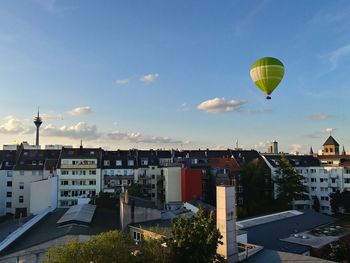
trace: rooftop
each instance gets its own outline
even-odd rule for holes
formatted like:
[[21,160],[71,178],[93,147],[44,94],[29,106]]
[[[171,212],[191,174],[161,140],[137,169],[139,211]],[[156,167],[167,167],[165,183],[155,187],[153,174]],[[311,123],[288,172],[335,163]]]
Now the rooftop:
[[[89,226],[83,225],[72,225],[58,226],[57,222],[65,213],[69,209],[56,209],[54,212],[50,213],[15,241],[0,254],[2,256],[34,246],[54,239],[68,235],[94,235],[103,232],[115,229],[120,229],[119,213],[115,210],[98,209],[96,211],[91,223]],[[6,226],[0,223],[0,231]]]
[[[320,226],[335,222],[335,218],[310,210],[306,210],[299,214],[287,213],[289,216],[278,218],[278,217],[271,221],[266,222],[258,220],[258,222],[251,226],[245,226],[241,227],[248,232],[248,242],[262,246],[269,249],[300,254],[309,250],[311,246],[307,245],[297,244],[284,241],[282,239],[290,237],[292,234],[310,230]],[[238,224],[242,224],[242,220],[236,223]]]

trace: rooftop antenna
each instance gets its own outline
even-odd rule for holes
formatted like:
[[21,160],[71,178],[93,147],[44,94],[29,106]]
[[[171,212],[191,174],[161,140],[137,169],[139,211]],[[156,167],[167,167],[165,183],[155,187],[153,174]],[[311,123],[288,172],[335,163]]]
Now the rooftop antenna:
[[83,146],[83,141],[82,143],[83,140],[81,138],[80,143],[80,147],[82,150]]

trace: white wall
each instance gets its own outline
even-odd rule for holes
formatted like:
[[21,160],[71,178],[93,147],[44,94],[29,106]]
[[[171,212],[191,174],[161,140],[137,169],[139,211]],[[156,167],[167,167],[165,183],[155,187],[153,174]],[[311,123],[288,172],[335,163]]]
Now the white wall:
[[57,207],[57,186],[58,178],[56,177],[50,177],[52,178],[45,179],[40,181],[32,182],[30,186],[30,213],[34,214],[35,215],[39,213],[43,210],[49,207],[49,206],[53,208],[53,209]]
[[172,202],[180,202],[181,200],[181,168],[179,167],[168,167],[170,168],[165,168],[163,169],[164,175],[165,198],[165,202],[167,203]]

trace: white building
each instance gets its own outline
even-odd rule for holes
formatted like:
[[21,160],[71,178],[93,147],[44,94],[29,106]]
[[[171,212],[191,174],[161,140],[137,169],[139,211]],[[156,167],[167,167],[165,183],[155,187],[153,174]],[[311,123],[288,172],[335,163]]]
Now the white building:
[[15,163],[14,163],[16,152],[17,151],[0,151],[0,216],[2,216],[6,214],[7,213],[11,213],[12,201],[11,203],[12,191],[12,175],[13,171],[12,170]]
[[58,207],[66,207],[78,204],[78,199],[82,197],[87,197],[91,199],[96,195],[98,195],[102,188],[102,175],[101,170],[102,152],[102,148],[83,148],[82,146],[79,148],[62,148],[60,157],[58,161],[57,169],[58,183]]

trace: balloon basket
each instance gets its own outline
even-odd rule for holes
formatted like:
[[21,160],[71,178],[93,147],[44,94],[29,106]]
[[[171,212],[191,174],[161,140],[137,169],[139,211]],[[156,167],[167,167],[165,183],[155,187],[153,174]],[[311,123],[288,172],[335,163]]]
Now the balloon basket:
[[267,96],[266,99],[269,100],[272,98],[269,96]]

